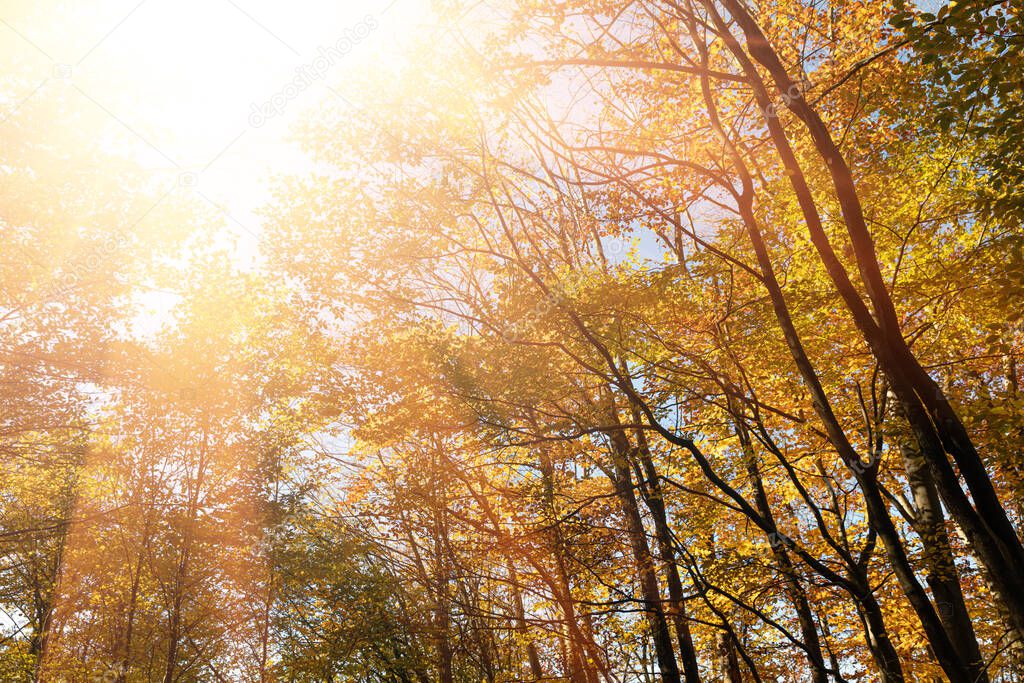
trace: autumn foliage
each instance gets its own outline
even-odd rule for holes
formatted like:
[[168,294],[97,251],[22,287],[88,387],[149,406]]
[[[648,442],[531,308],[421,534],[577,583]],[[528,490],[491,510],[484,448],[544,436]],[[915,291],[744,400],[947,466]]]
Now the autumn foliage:
[[[1018,3],[965,0],[929,13],[926,3],[797,0],[511,1],[496,4],[437,2],[435,30],[404,47],[405,58],[356,77],[359,112],[327,106],[298,132],[317,167],[279,181],[264,210],[259,262],[243,267],[204,240],[204,215],[176,206],[146,232],[113,229],[146,209],[151,188],[119,184],[77,195],[54,151],[4,148],[0,267],[0,549],[0,681],[327,681],[487,682],[1019,681],[1024,674],[1024,475],[1022,150],[1022,8]],[[141,282],[177,290],[170,320],[149,334],[133,330]],[[5,125],[4,142],[26,136],[27,115]]]

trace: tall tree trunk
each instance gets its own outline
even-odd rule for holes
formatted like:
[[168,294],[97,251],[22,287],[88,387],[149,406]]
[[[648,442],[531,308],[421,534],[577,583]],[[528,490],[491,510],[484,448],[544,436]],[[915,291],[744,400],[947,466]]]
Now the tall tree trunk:
[[[769,544],[777,571],[782,575],[785,582],[787,595],[797,614],[806,656],[811,669],[811,680],[815,683],[827,683],[827,670],[818,631],[808,599],[784,544],[777,542],[777,537],[768,536]],[[731,407],[736,417],[736,429],[743,453],[749,480],[754,492],[755,506],[761,514],[777,532],[776,522],[765,491],[749,434],[735,405]]]
[[[676,632],[680,655],[683,663],[683,675],[686,683],[700,683],[699,667],[687,616],[683,589],[675,549],[675,540],[669,524],[663,489],[658,471],[654,463],[649,443],[642,429],[637,427],[634,434],[638,444],[637,456],[643,469],[643,476],[638,475],[644,499],[654,521],[659,554],[665,566],[669,596],[669,614]],[[630,403],[633,421],[638,426],[641,421],[640,412],[631,398]]]
[[551,538],[551,550],[555,563],[555,577],[559,583],[556,598],[566,624],[568,635],[568,672],[573,683],[597,683],[597,671],[589,661],[585,653],[588,637],[583,632],[578,619],[572,597],[572,589],[565,561],[564,542],[560,528],[554,494],[554,467],[547,453],[542,451],[540,458],[544,502],[552,531]]
[[888,634],[880,606],[875,598],[866,582],[866,577],[861,577],[865,580],[861,584],[857,602],[863,625],[867,645],[879,667],[879,683],[904,683],[905,679],[903,674],[899,656]]
[[607,411],[612,426],[606,432],[612,445],[611,453],[615,475],[614,484],[627,525],[627,534],[637,573],[646,617],[654,644],[656,660],[663,680],[669,683],[680,683],[680,676],[664,608],[654,562],[635,495],[630,461],[632,449],[613,406]]
[[518,575],[510,557],[507,562],[509,581],[515,621],[517,630],[526,641],[526,651],[530,674],[530,680],[535,682],[543,680],[544,675],[536,645],[530,633],[529,626],[526,620],[524,602],[518,580]]
[[[950,638],[910,565],[902,543],[876,481],[877,463],[866,466],[856,454],[834,412],[818,376],[804,349],[794,324],[753,210],[753,182],[745,163],[718,119],[717,110],[709,91],[708,76],[703,74],[702,84],[713,126],[728,149],[736,171],[740,176],[742,191],[736,195],[740,214],[746,228],[774,310],[792,357],[810,393],[812,405],[824,425],[826,434],[841,459],[854,476],[863,494],[869,522],[880,538],[901,588],[919,619],[937,660],[950,680],[966,683],[970,680],[968,670],[952,646]],[[816,221],[811,240],[821,240],[820,219],[812,196],[778,119],[766,116],[768,129],[783,160],[809,224]],[[765,109],[771,104],[756,69],[731,33],[711,0],[701,0],[727,46],[746,72],[760,104]],[[731,10],[736,2],[726,0]]]
[[431,483],[430,491],[433,520],[433,546],[435,599],[433,627],[440,683],[454,683],[453,658],[450,636],[450,614],[452,599],[449,589],[451,580],[449,568],[447,509],[447,494],[445,483],[441,477],[441,458],[435,457],[430,471]]
[[134,634],[134,627],[143,565],[145,557],[150,545],[151,523],[151,512],[147,510],[143,533],[143,542],[132,571],[132,581],[126,613],[126,624],[121,646],[121,651],[116,676],[116,683],[125,683],[131,664],[131,653]]
[[799,338],[769,257],[748,197],[741,199],[741,213],[748,230],[774,308],[788,347],[800,373],[811,394],[812,405],[824,425],[826,434],[843,462],[854,476],[863,495],[869,522],[878,533],[900,586],[920,620],[938,661],[951,680],[967,683],[970,679],[966,668],[952,647],[949,637],[909,563],[902,541],[898,534],[876,481],[877,463],[865,465],[857,455],[832,409],[828,398]]
[[444,683],[453,683],[454,679],[453,671],[452,650],[450,640],[450,628],[449,605],[450,597],[447,590],[447,574],[439,567],[445,560],[437,558],[439,565],[437,580],[437,593],[433,627],[439,674],[439,682]]
[[[724,5],[743,33],[750,54],[769,71],[779,91],[787,93],[785,103],[805,125],[821,158],[827,163],[862,280],[875,311],[874,318],[858,295],[822,228],[813,198],[778,120],[770,116],[766,119],[808,223],[815,247],[868,344],[890,382],[932,472],[944,502],[965,533],[976,556],[986,566],[1000,599],[1004,601],[1018,638],[1024,635],[1024,547],[997,494],[986,468],[968,432],[940,387],[930,376],[911,351],[902,334],[895,307],[879,267],[872,238],[867,228],[852,172],[816,110],[806,101],[753,17],[739,0],[722,0]],[[758,94],[762,108],[771,104],[762,81],[719,17],[716,22]],[[971,505],[945,455],[953,456],[977,508]],[[711,0],[703,0],[709,12],[718,17]]]
[[914,527],[922,543],[927,574],[926,579],[939,608],[939,612],[954,645],[964,662],[969,666],[973,680],[981,683],[987,681],[988,677],[969,613],[967,609],[949,541],[942,509],[937,491],[926,463],[916,444],[911,438],[900,438],[899,445],[913,499],[915,516]]
[[180,642],[183,635],[182,628],[183,610],[191,559],[192,546],[195,534],[195,527],[198,517],[199,502],[204,483],[209,452],[209,430],[205,415],[204,417],[195,477],[188,482],[186,515],[182,531],[182,544],[173,582],[172,602],[169,615],[168,644],[163,683],[173,683],[180,652]]
[[34,663],[33,678],[37,683],[41,683],[48,674],[45,661],[52,638],[53,622],[60,594],[67,544],[80,493],[78,484],[80,470],[84,464],[84,460],[80,458],[74,464],[65,489],[61,492],[60,523],[53,562],[34,582],[34,600],[36,611],[36,629],[29,641],[29,652]]
[[719,675],[721,680],[727,683],[743,683],[743,680],[735,644],[731,632],[723,631],[717,636],[718,669]]

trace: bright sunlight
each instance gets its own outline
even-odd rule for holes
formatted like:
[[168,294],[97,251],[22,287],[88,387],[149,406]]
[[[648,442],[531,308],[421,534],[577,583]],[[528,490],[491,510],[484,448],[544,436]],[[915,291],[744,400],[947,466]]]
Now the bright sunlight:
[[1024,3],[1007,0],[636,0],[382,0],[363,3],[310,0],[0,0],[0,683],[869,683],[1021,683],[1024,669]]
[[138,161],[141,170],[178,185],[223,212],[245,243],[260,226],[253,212],[267,198],[267,178],[301,169],[306,159],[288,140],[292,126],[326,99],[357,107],[345,94],[345,81],[372,63],[397,59],[426,17],[422,0],[354,4],[306,0],[295,3],[214,1],[112,0],[100,2],[5,3],[3,22],[5,53],[16,66],[20,88],[7,103],[17,109],[31,100],[60,96],[71,110],[62,114],[90,121],[82,137],[104,137],[105,144]]

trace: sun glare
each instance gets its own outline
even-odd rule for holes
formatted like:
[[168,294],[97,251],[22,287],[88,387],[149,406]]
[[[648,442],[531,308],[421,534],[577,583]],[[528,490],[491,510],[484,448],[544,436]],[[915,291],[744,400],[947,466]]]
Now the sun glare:
[[1024,83],[1024,0],[102,0],[0,0],[0,683],[487,683],[1024,682]]
[[345,81],[356,71],[395,57],[425,14],[422,0],[382,0],[365,4],[306,0],[284,3],[267,0],[109,0],[99,2],[4,3],[2,12],[3,54],[19,64],[24,80],[20,99],[8,104],[19,107],[35,98],[60,95],[85,120],[98,122],[94,137],[114,141],[110,146],[125,151],[160,182],[194,195],[221,213],[246,251],[254,248],[260,224],[254,210],[266,200],[270,177],[304,169],[307,161],[288,137],[295,123],[326,100],[358,107],[345,93]]

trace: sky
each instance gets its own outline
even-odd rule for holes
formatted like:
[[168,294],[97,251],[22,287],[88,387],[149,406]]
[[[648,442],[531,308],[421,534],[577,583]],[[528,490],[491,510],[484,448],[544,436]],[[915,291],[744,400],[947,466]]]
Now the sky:
[[[306,173],[314,166],[292,138],[296,126],[325,103],[363,115],[345,83],[365,69],[392,61],[427,20],[427,0],[374,0],[367,2],[311,0],[0,0],[0,59],[5,64],[0,99],[0,125],[17,112],[25,113],[44,101],[61,101],[62,118],[55,126],[39,126],[24,143],[66,150],[78,139],[133,161],[160,200],[140,213],[139,224],[125,227],[136,231],[168,223],[160,214],[178,199],[201,208],[220,227],[213,235],[214,244],[230,251],[239,267],[250,267],[259,260],[260,209],[270,201],[272,187],[283,176]],[[144,337],[167,325],[178,294],[149,288],[137,296],[136,332]],[[88,149],[69,150],[69,157],[89,159]],[[93,174],[109,174],[110,170],[96,163]]]
[[260,228],[255,210],[266,201],[272,177],[302,171],[309,163],[288,136],[295,124],[324,101],[359,107],[345,96],[345,78],[372,61],[387,60],[425,17],[425,0],[384,0],[358,3],[323,0],[113,0],[44,2],[0,2],[0,56],[17,65],[18,84],[5,106],[9,110],[64,89],[64,99],[102,125],[97,134],[109,137],[110,146],[126,153],[172,192],[190,193],[216,209],[230,225],[241,255],[254,249]]

